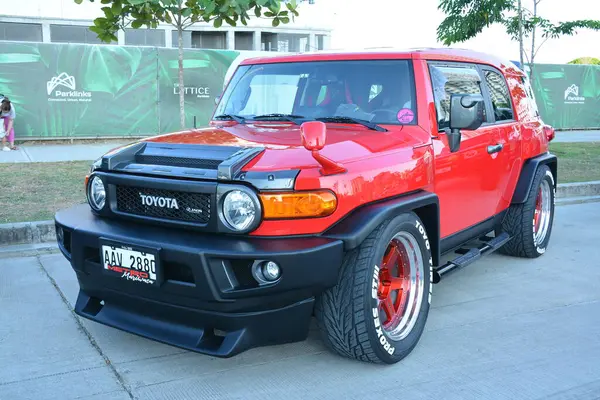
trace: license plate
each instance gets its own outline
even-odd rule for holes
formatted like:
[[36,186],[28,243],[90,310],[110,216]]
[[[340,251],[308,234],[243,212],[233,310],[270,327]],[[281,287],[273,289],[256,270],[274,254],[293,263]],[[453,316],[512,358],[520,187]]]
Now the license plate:
[[159,282],[159,270],[157,253],[151,251],[139,249],[124,245],[114,244],[102,244],[101,249],[101,257],[104,271],[110,275],[134,282],[138,282],[143,284],[154,285]]

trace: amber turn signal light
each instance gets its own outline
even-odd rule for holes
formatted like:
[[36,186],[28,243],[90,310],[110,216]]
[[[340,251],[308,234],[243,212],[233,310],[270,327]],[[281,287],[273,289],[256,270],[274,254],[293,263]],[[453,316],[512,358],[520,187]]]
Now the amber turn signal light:
[[278,193],[261,193],[260,197],[263,207],[265,220],[280,219],[303,218],[325,217],[332,214],[335,210],[337,206],[337,198],[331,191],[321,190],[323,191],[300,192]]
[[89,180],[89,175],[86,175],[85,178],[84,186],[87,191],[87,188]]

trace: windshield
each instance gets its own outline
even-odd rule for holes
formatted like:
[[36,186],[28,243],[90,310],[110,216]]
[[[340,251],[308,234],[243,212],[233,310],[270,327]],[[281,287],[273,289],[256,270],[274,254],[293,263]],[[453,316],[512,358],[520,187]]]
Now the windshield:
[[355,61],[325,61],[243,65],[236,70],[216,110],[214,115],[234,116],[249,119],[265,117],[291,116],[310,120],[324,118],[346,117],[378,124],[416,124],[416,102],[413,72],[409,60],[357,60]]

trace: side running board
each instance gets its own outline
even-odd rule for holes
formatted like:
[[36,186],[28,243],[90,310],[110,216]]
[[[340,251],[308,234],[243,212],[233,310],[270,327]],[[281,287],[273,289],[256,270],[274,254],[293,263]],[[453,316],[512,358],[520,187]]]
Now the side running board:
[[505,232],[493,238],[485,237],[479,239],[483,242],[480,247],[470,249],[460,256],[438,268],[434,269],[433,283],[439,283],[443,275],[457,269],[462,268],[497,250],[510,240],[511,238],[508,233]]

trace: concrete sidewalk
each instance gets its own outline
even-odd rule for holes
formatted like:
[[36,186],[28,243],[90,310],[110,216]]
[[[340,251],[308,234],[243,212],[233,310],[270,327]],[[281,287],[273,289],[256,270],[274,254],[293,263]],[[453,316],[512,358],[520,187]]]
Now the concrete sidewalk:
[[[17,151],[6,152],[0,151],[0,163],[52,162],[71,161],[93,161],[115,147],[126,144],[132,141],[125,141],[97,144],[54,144],[50,143],[42,145],[21,145]],[[557,132],[556,137],[553,142],[600,142],[600,130],[594,131],[563,131]]]
[[96,159],[112,149],[129,142],[122,142],[118,142],[95,144],[74,144],[70,145],[62,144],[28,145],[27,144],[18,146],[18,150],[8,152],[0,151],[0,163],[17,163],[40,162],[82,161],[92,161]]
[[566,142],[570,143],[579,142],[600,142],[600,130],[574,130],[572,131],[557,131],[556,136],[553,142],[559,142],[563,143]]

